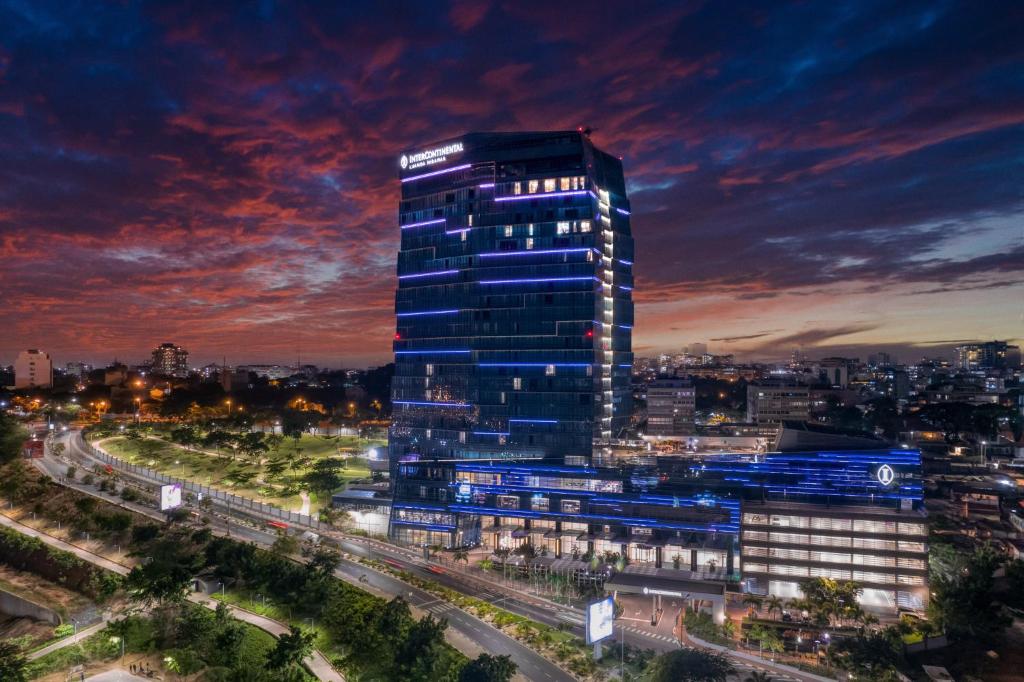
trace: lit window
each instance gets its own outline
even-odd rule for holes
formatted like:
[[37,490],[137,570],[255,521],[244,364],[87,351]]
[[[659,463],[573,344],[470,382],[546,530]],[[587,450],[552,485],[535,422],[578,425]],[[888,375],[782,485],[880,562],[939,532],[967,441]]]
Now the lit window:
[[513,380],[513,386],[514,390],[521,390],[522,388],[522,378],[520,377],[514,377]]
[[580,223],[580,232],[587,233],[591,231],[591,220],[581,220]]
[[473,214],[468,214],[467,218],[468,222],[468,226],[472,226],[473,224]]
[[461,240],[463,242],[467,241],[467,236],[468,232],[466,231],[462,231],[460,232]]
[[528,225],[528,235],[533,237],[534,233],[534,223],[533,225],[532,223]]
[[465,443],[466,441],[466,431],[460,431],[459,434],[459,439],[460,443]]
[[563,191],[569,190],[571,187],[572,178],[568,177],[562,177],[560,180],[560,189]]
[[504,236],[507,237],[511,237],[513,233],[513,229],[511,225],[506,225],[504,229]]
[[425,366],[425,370],[426,376],[433,376],[434,372],[434,365],[432,364],[426,364]]
[[570,222],[565,221],[557,223],[557,234],[560,235],[569,234],[570,230]]
[[551,376],[555,375],[555,365],[551,364],[547,364],[545,369],[545,373],[547,376]]
[[556,191],[556,179],[544,179],[544,192],[552,192]]
[[526,241],[526,250],[530,250],[534,248],[534,239],[532,238],[527,238]]
[[539,180],[528,180],[528,193],[531,194],[537,193],[539,188]]
[[522,194],[522,187],[520,182],[515,182],[513,186],[513,193],[514,195],[518,195]]

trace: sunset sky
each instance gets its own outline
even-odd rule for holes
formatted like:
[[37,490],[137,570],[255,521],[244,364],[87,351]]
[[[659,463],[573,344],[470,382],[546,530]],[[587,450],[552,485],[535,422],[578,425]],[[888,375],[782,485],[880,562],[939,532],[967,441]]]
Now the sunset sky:
[[353,3],[249,2],[84,3],[0,0],[0,364],[28,346],[48,349],[57,361],[142,361],[160,341],[180,343],[202,362],[312,362],[328,366],[361,366],[389,360],[397,247],[397,155],[406,148],[472,131],[592,127],[596,144],[624,160],[633,211],[637,308],[634,349],[640,355],[679,350],[695,340],[745,359],[785,357],[799,344],[812,356],[894,350],[902,361],[944,352],[959,339],[1024,338],[1024,4],[1017,2],[795,2],[768,9],[765,2],[458,2]]

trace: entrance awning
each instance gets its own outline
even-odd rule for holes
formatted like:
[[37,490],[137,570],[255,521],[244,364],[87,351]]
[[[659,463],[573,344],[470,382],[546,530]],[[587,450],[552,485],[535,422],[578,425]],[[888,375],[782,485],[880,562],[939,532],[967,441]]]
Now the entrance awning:
[[624,573],[618,573],[604,583],[605,592],[617,591],[627,594],[649,594],[676,597],[716,598],[724,599],[725,589],[725,584],[720,582],[685,580],[666,577]]

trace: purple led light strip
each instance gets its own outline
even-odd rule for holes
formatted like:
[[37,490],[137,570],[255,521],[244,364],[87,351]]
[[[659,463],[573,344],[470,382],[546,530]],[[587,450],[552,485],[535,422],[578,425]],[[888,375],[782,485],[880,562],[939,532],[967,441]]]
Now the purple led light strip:
[[435,176],[448,173],[466,169],[471,167],[471,164],[465,164],[453,167],[406,178],[401,179],[401,183],[411,182],[416,180]]
[[433,272],[421,273],[404,275],[400,275],[397,279],[410,279],[445,275],[459,272],[459,270],[452,269]]
[[447,222],[445,218],[440,218],[399,226],[403,229],[407,229],[424,226],[443,223]]

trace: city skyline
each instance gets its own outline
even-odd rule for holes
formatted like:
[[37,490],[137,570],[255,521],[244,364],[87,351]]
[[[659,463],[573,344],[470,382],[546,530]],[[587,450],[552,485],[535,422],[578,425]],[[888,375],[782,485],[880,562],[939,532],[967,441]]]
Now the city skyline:
[[397,244],[398,154],[423,142],[457,137],[466,131],[594,127],[594,143],[624,158],[638,264],[635,352],[640,356],[677,351],[696,341],[743,359],[783,359],[800,344],[810,356],[891,351],[902,361],[950,353],[960,340],[1022,339],[1023,206],[1019,189],[1024,143],[1024,97],[1017,86],[1016,15],[963,4],[791,6],[642,5],[622,15],[604,7],[588,13],[523,4],[456,3],[388,10],[296,8],[103,9],[4,5],[0,19],[0,147],[12,162],[0,172],[0,288],[4,293],[0,363],[9,365],[23,348],[43,348],[57,361],[141,360],[168,339],[192,351],[195,366],[227,356],[230,363],[303,361],[330,366],[380,365],[390,357]]

